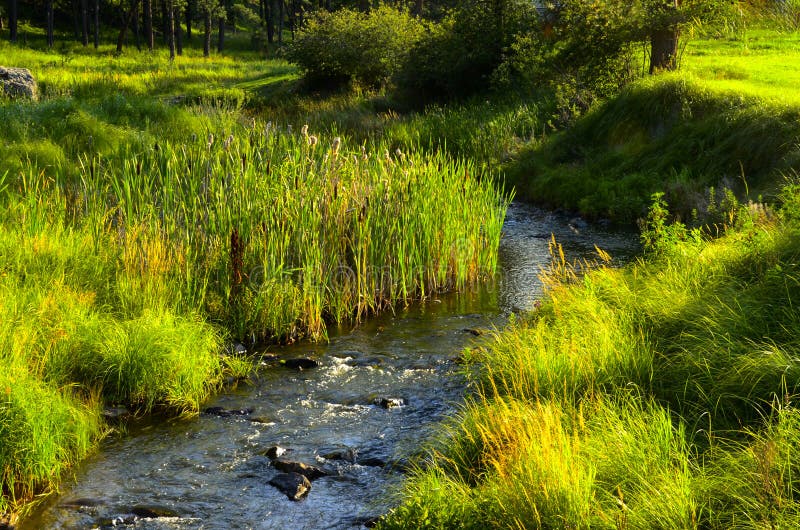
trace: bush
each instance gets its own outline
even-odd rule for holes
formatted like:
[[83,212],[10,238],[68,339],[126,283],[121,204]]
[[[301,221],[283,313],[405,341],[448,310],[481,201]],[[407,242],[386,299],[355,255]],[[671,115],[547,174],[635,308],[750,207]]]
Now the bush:
[[289,60],[299,65],[304,72],[306,80],[315,85],[335,86],[351,82],[374,87],[384,85],[405,61],[406,57],[425,32],[425,25],[407,12],[387,6],[365,13],[344,9],[332,13],[322,12],[310,20],[305,28],[299,32],[296,39],[288,48],[287,55]]
[[416,45],[396,77],[396,83],[402,94],[427,99],[469,95],[489,88],[496,72],[511,52],[510,46],[518,36],[538,26],[538,16],[531,2],[516,0],[503,0],[496,2],[473,0],[462,3],[458,9],[432,28]]

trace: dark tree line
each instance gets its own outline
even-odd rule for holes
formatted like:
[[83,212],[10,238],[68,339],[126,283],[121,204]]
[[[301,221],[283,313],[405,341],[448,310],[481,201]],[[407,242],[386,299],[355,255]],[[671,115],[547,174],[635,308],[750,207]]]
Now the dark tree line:
[[[332,11],[343,8],[354,8],[366,11],[378,5],[378,0],[37,0],[26,2],[15,0],[4,0],[5,9],[0,9],[0,32],[7,24],[9,41],[17,42],[19,38],[18,26],[20,18],[45,29],[47,46],[54,47],[57,31],[61,38],[74,39],[87,46],[99,47],[103,38],[111,32],[118,32],[116,41],[118,52],[124,48],[132,31],[137,48],[145,46],[152,51],[159,39],[170,49],[171,56],[181,55],[184,41],[193,39],[193,28],[202,26],[204,52],[209,55],[215,30],[217,51],[224,50],[227,34],[239,28],[251,32],[253,36],[271,43],[282,43],[286,32],[292,35],[303,24],[304,18],[318,10]],[[389,4],[406,6],[421,17],[428,3],[444,6],[452,5],[454,0],[389,0]]]

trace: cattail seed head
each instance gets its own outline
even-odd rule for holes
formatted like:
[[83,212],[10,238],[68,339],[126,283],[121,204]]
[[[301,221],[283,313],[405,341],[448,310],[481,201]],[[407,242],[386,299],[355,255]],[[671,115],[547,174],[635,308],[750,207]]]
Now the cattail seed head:
[[313,135],[312,135],[307,138],[307,141],[309,145],[309,146],[313,147],[318,143],[318,139],[317,136]]
[[306,123],[301,129],[301,133],[303,137],[307,139],[309,135],[308,134],[308,126]]
[[334,157],[337,156],[341,145],[341,138],[339,137],[335,137],[333,141],[332,148],[331,150]]

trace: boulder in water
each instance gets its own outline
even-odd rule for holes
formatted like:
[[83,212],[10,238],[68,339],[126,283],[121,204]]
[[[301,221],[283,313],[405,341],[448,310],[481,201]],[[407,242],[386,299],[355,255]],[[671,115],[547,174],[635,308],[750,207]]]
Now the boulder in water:
[[239,416],[243,416],[247,415],[252,414],[254,410],[253,408],[237,409],[226,409],[222,407],[208,407],[203,410],[204,414],[222,417]]
[[272,446],[265,450],[262,454],[267,457],[271,460],[275,460],[279,458],[289,451],[283,447],[277,446]]
[[298,501],[308,494],[312,486],[309,480],[304,476],[298,473],[281,473],[272,478],[268,483],[289,497],[288,498],[293,501]]
[[407,404],[405,399],[401,398],[379,398],[374,402],[379,406],[386,409],[401,407],[405,406]]
[[0,86],[2,86],[4,95],[13,98],[19,97],[32,99],[34,101],[38,99],[38,89],[36,81],[30,71],[24,68],[12,68],[0,66]]
[[303,370],[308,369],[315,368],[319,366],[319,362],[315,360],[308,358],[299,358],[295,359],[290,359],[282,360],[281,363],[288,368]]
[[304,476],[310,480],[313,480],[330,474],[318,467],[300,462],[285,460],[279,458],[275,458],[272,463],[275,468],[285,473],[296,473]]

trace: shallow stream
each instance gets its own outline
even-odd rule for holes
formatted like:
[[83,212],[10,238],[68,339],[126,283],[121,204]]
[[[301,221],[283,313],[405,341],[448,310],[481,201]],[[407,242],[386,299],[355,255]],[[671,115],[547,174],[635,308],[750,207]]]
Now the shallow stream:
[[[306,529],[359,528],[392,507],[391,494],[402,482],[406,465],[436,430],[437,423],[457,410],[468,384],[455,360],[461,350],[485,339],[474,335],[503,325],[510,313],[530,309],[542,291],[536,274],[549,262],[548,243],[552,232],[571,258],[592,255],[596,244],[622,263],[636,252],[636,234],[614,232],[527,206],[514,204],[509,211],[500,250],[501,271],[496,282],[464,293],[450,294],[404,310],[374,318],[354,329],[331,330],[330,342],[269,349],[267,353],[289,359],[310,357],[319,361],[320,367],[297,371],[273,363],[261,370],[257,380],[220,395],[206,405],[243,414],[201,414],[197,418],[140,422],[129,426],[126,434],[108,438],[97,453],[83,463],[71,479],[22,525],[22,529],[59,529],[117,527],[164,529]],[[308,496],[296,503],[268,483],[278,472],[262,452],[275,445],[290,449],[285,458],[317,465],[331,474],[314,480]],[[381,399],[402,399],[403,406],[384,408]]]

